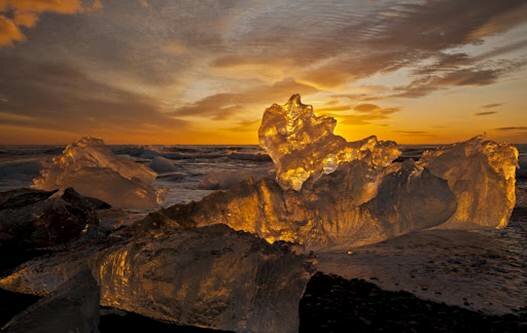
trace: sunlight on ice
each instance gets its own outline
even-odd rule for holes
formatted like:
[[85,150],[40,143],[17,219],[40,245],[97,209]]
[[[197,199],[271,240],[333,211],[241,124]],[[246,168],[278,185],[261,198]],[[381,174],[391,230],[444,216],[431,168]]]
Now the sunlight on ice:
[[253,233],[269,242],[286,241],[298,244],[306,251],[346,250],[350,248],[375,243],[411,232],[436,227],[463,228],[501,228],[507,224],[515,201],[514,193],[517,152],[512,146],[497,143],[478,137],[465,142],[425,152],[421,160],[395,161],[401,153],[394,142],[378,140],[373,136],[352,143],[333,133],[336,121],[329,117],[315,115],[311,106],[301,104],[299,95],[293,95],[283,107],[275,104],[266,110],[259,131],[261,145],[269,154],[275,163],[276,181],[268,177],[248,179],[224,191],[213,193],[197,202],[172,206],[155,214],[161,219],[168,219],[180,224],[200,227],[215,224],[225,224],[234,229]]
[[[316,249],[345,245],[354,246],[373,243],[415,230],[439,226],[453,228],[506,227],[515,203],[515,175],[518,162],[518,151],[511,145],[501,144],[479,137],[460,143],[426,151],[419,161],[393,162],[400,154],[395,142],[378,140],[373,136],[352,143],[332,133],[337,121],[331,117],[315,115],[311,106],[302,104],[299,95],[293,95],[284,106],[273,105],[265,111],[259,133],[261,146],[268,152],[275,164],[277,181],[285,193],[267,195],[263,202],[272,201],[263,212],[263,219],[255,229],[244,217],[235,210],[227,217],[227,224],[259,234],[266,239],[295,241]],[[260,191],[270,187],[259,183]],[[278,220],[277,226],[270,225],[272,220]],[[299,194],[291,193],[290,188]],[[273,229],[281,230],[278,234]]]
[[0,279],[0,287],[8,290],[44,296],[54,292],[61,285],[86,267],[90,269],[100,287],[101,305],[107,306],[182,325],[191,325],[238,332],[297,332],[299,323],[298,309],[300,300],[314,269],[306,256],[293,253],[288,244],[269,244],[254,235],[235,231],[224,225],[214,225],[201,228],[180,228],[166,230],[151,228],[127,235],[125,229],[121,230],[121,240],[105,240],[94,245],[86,246],[79,244],[71,251],[60,252],[50,257],[38,257],[19,266],[10,276]]
[[442,147],[435,150],[425,151],[422,157],[419,161],[419,165],[428,169],[435,175],[447,180],[450,188],[457,198],[457,208],[455,214],[445,223],[444,227],[453,227],[458,228],[464,226],[470,228],[475,225],[502,228],[506,226],[516,202],[515,192],[516,172],[518,164],[518,150],[512,145],[496,143],[479,136],[467,141]]
[[335,171],[340,164],[357,160],[365,161],[374,168],[382,168],[387,166],[401,154],[393,141],[378,141],[375,135],[356,142],[348,142],[340,136],[333,134],[336,123],[336,119],[325,116],[315,116],[312,106],[302,104],[300,95],[293,95],[286,104],[282,106],[274,104],[265,111],[259,131],[260,145],[268,152],[275,164],[277,171],[277,180],[283,189],[293,189],[297,191],[301,189],[304,182],[311,177],[316,179],[325,174],[329,174]]

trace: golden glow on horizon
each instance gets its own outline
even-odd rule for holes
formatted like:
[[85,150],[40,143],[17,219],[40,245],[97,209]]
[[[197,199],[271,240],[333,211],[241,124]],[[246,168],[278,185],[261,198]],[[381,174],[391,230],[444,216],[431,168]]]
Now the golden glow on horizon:
[[[490,138],[511,143],[527,143],[527,64],[526,60],[527,5],[509,0],[480,5],[469,23],[463,16],[474,4],[452,0],[416,5],[410,10],[399,10],[396,3],[343,1],[334,7],[306,3],[301,8],[274,2],[262,6],[248,1],[229,6],[219,1],[213,6],[196,6],[191,3],[160,0],[145,7],[138,2],[104,1],[0,1],[0,140],[0,144],[66,144],[85,136],[99,137],[112,144],[258,144],[257,131],[264,110],[274,103],[282,104],[293,94],[300,93],[305,103],[313,106],[316,113],[330,115],[338,121],[335,133],[349,140],[358,140],[371,135],[404,144],[447,143],[465,140],[484,133]],[[444,17],[435,17],[436,12],[445,13]]]
[[[75,141],[84,136],[93,136],[102,138],[109,144],[204,144],[258,144],[258,137],[257,133],[264,110],[270,105],[260,107],[260,116],[257,120],[240,123],[239,121],[224,121],[220,127],[213,121],[202,123],[200,127],[195,126],[191,129],[187,130],[175,128],[172,130],[164,128],[155,132],[130,130],[125,132],[108,131],[97,129],[90,130],[80,133],[13,126],[0,124],[0,144],[66,144]],[[342,136],[349,141],[356,141],[375,134],[379,139],[396,141],[401,144],[439,144],[463,141],[475,136],[484,134],[493,139],[505,142],[516,143],[527,143],[527,136],[523,129],[501,132],[487,128],[505,127],[509,122],[498,123],[495,118],[469,118],[464,122],[459,121],[442,125],[438,121],[434,126],[434,120],[420,120],[429,126],[392,125],[393,119],[372,121],[366,124],[346,124],[346,115],[339,110],[332,111],[331,106],[324,106],[325,112],[318,112],[314,105],[314,112],[319,115],[324,114],[332,115],[337,121],[335,134]],[[329,101],[317,100],[319,106],[327,105]],[[459,112],[471,115],[471,111]],[[308,104],[309,98],[304,98]],[[517,136],[510,136],[511,132]]]

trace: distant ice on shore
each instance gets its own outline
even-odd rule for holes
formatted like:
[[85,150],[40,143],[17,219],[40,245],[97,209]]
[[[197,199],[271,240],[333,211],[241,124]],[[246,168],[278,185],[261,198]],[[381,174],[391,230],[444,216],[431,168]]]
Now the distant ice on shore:
[[156,208],[162,202],[163,190],[156,189],[152,186],[157,174],[149,168],[124,157],[113,154],[101,139],[86,137],[69,145],[65,148],[61,155],[54,157],[51,162],[46,164],[40,172],[39,176],[34,179],[32,186],[37,189],[45,190],[64,189],[71,186],[80,193],[84,195],[97,198],[109,203],[114,207],[140,209]]

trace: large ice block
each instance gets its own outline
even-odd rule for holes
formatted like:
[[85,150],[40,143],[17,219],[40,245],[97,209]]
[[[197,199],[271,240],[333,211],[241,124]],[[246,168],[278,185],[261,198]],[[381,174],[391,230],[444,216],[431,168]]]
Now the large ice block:
[[65,148],[62,154],[56,157],[42,169],[40,175],[33,180],[33,188],[46,190],[61,189],[72,187],[81,194],[101,199],[115,207],[141,209],[157,207],[163,200],[164,191],[154,188],[152,184],[157,174],[147,167],[122,156],[114,155],[101,139],[85,137]]
[[131,238],[120,240],[103,240],[106,243],[86,244],[55,255],[36,259],[22,265],[10,275],[0,280],[0,287],[14,291],[42,295],[53,293],[63,282],[78,274],[87,264],[100,284],[101,305],[108,306],[183,325],[189,325],[240,332],[298,332],[298,305],[308,281],[314,270],[305,256],[293,253],[290,246],[285,244],[269,244],[256,236],[243,232],[237,232],[224,225],[215,225],[201,228],[164,230],[152,228],[149,233],[135,232]]
[[292,96],[286,104],[282,106],[275,104],[265,110],[259,132],[260,145],[265,149],[275,163],[277,180],[283,189],[289,189],[300,190],[304,182],[310,177],[317,178],[324,174],[328,174],[336,170],[340,164],[356,160],[363,160],[373,167],[385,167],[401,154],[393,141],[379,141],[374,135],[356,142],[348,142],[340,136],[333,134],[336,123],[336,119],[325,116],[314,115],[312,106],[302,104],[299,94]]
[[332,248],[346,249],[350,247],[374,243],[412,231],[436,226],[445,222],[456,210],[455,196],[450,190],[446,181],[415,165],[412,161],[394,164],[388,168],[380,169],[371,168],[368,162],[358,160],[342,165],[330,175],[323,176],[316,181],[308,180],[300,191],[284,190],[272,179],[266,178],[256,182],[250,180],[243,182],[227,191],[214,193],[199,202],[174,206],[156,213],[190,226],[201,226],[218,223],[226,224],[237,230],[243,230],[256,234],[270,242],[282,240],[300,244],[307,250],[326,250]]
[[208,227],[175,232],[150,242],[140,241],[134,242],[109,254],[102,259],[99,269],[102,304],[142,314],[153,318],[171,321],[180,324],[243,332],[296,332],[298,328],[298,304],[311,274],[305,267],[304,258],[291,253],[285,245],[270,245],[264,241],[246,233],[235,232],[222,224]]

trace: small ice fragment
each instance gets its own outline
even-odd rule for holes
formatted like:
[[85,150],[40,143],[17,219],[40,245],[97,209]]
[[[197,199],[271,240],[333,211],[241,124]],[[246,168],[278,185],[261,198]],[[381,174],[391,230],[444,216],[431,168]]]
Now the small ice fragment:
[[155,156],[152,161],[149,165],[150,168],[157,173],[167,173],[172,172],[179,171],[179,167],[178,169],[171,160],[161,156]]

